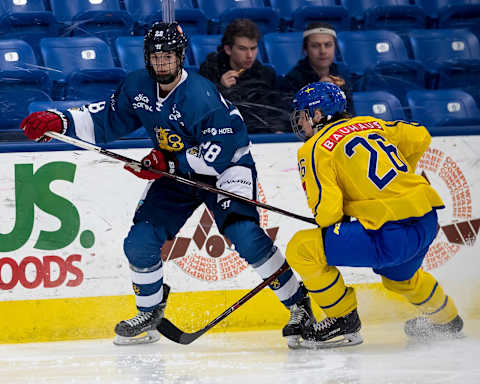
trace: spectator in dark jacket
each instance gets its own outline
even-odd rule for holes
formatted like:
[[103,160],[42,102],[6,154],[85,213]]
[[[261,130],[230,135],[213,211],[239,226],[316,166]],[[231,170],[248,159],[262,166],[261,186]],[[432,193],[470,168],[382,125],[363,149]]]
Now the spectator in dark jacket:
[[338,86],[345,92],[347,99],[347,112],[354,114],[351,88],[344,78],[340,76],[337,64],[333,62],[335,57],[336,47],[336,33],[333,26],[327,23],[314,22],[308,25],[303,34],[303,43],[302,47],[305,54],[305,58],[299,60],[295,67],[287,73],[282,81],[281,87],[290,94],[294,94],[305,85],[319,81],[330,82]]
[[289,131],[289,114],[282,104],[281,99],[290,104],[288,96],[276,89],[276,74],[272,67],[263,65],[257,60],[258,42],[261,37],[260,31],[255,23],[247,19],[237,19],[228,25],[223,35],[221,43],[216,52],[210,53],[200,67],[200,74],[212,81],[226,98],[237,106],[245,121],[249,133],[276,133]]

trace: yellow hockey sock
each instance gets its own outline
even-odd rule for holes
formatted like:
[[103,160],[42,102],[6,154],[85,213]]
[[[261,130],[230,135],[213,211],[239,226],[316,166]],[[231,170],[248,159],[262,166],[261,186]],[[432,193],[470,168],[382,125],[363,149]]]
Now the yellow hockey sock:
[[349,313],[357,307],[357,302],[353,288],[347,288],[339,270],[334,266],[328,266],[324,252],[321,228],[316,229],[304,230],[297,232],[287,245],[286,256],[288,262],[300,275],[313,300],[323,309],[327,316],[332,317],[341,317]]
[[402,281],[394,281],[382,276],[383,283],[386,288],[404,296],[435,324],[445,324],[452,320],[458,315],[458,311],[452,299],[446,295],[438,281],[429,273],[419,269],[410,280]]

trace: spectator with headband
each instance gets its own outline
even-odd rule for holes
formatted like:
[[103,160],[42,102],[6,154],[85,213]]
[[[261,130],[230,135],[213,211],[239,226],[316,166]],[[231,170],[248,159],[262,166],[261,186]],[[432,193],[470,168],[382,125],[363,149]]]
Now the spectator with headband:
[[305,55],[303,59],[299,60],[295,67],[286,74],[281,83],[281,87],[289,93],[294,94],[301,88],[308,84],[320,81],[333,83],[342,89],[346,95],[347,101],[347,112],[353,114],[352,90],[346,80],[339,75],[339,70],[337,65],[334,61],[337,42],[336,37],[336,32],[333,26],[327,23],[313,22],[308,25],[303,33],[303,43],[302,48]]

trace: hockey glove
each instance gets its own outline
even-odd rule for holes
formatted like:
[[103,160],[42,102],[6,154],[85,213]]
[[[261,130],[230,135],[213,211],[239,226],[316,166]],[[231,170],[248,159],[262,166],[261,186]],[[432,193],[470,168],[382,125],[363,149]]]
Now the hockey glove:
[[30,139],[39,142],[48,142],[52,139],[48,136],[44,136],[46,131],[51,131],[64,134],[68,126],[68,120],[65,115],[58,111],[49,110],[49,111],[34,112],[27,116],[20,124],[20,128],[24,130],[25,135]]
[[[143,167],[148,168],[155,169],[172,174],[176,173],[175,172],[176,164],[176,160],[174,155],[166,152],[153,149],[150,153],[142,159],[141,164],[142,162]],[[143,168],[137,166],[132,164],[126,164],[124,167],[125,169],[140,178],[148,180],[158,179],[164,176],[161,174],[155,173]]]

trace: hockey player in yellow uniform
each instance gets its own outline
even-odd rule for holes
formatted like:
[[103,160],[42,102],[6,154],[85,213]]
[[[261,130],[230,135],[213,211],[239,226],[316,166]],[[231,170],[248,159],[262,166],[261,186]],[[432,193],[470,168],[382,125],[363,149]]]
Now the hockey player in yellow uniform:
[[360,333],[361,324],[357,311],[357,303],[354,289],[346,286],[337,266],[370,267],[381,276],[384,287],[403,296],[420,310],[422,316],[406,321],[405,332],[410,337],[460,336],[463,322],[452,299],[445,294],[441,286],[432,275],[422,270],[421,265],[430,245],[437,234],[437,209],[443,208],[442,199],[423,177],[414,173],[417,163],[431,141],[428,131],[420,124],[401,121],[388,122],[369,116],[352,117],[345,112],[345,97],[341,89],[331,83],[319,82],[304,86],[296,95],[291,120],[293,131],[305,142],[298,151],[298,165],[302,183],[309,204],[319,228],[298,231],[289,242],[286,253],[289,264],[300,274],[311,297],[323,310],[327,317],[323,321],[304,327],[300,347],[321,348],[360,344],[362,340]]

